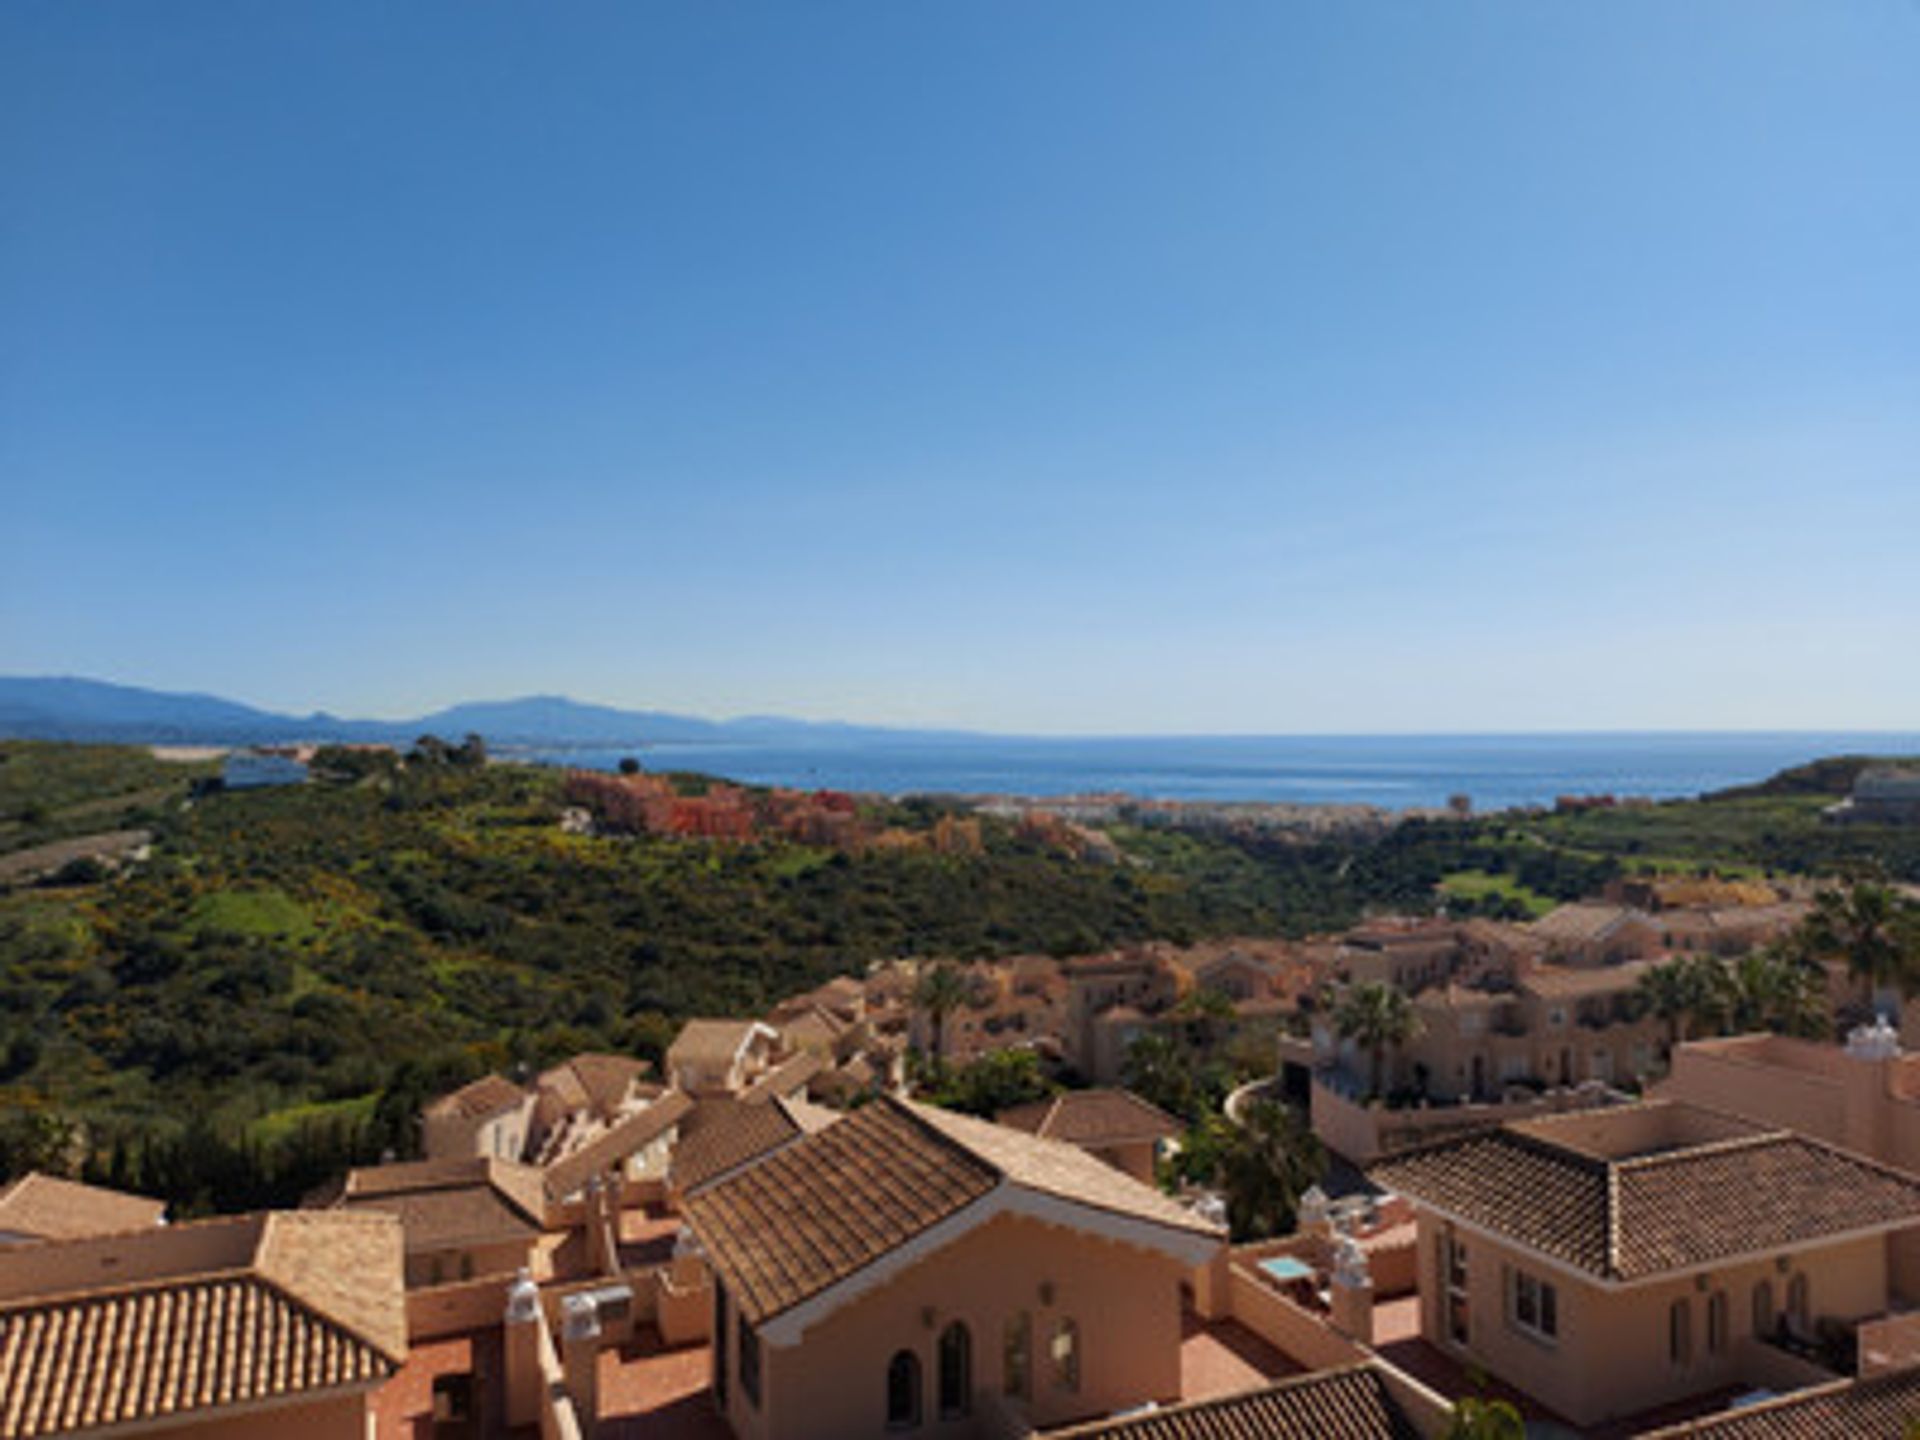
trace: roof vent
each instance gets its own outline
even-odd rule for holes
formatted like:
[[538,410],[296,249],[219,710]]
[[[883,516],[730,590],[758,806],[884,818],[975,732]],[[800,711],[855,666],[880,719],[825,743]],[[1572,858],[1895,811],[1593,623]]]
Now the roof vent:
[[1888,1022],[1884,1015],[1876,1015],[1873,1024],[1858,1026],[1849,1033],[1846,1045],[1846,1053],[1853,1058],[1878,1061],[1898,1058],[1901,1052],[1898,1033]]

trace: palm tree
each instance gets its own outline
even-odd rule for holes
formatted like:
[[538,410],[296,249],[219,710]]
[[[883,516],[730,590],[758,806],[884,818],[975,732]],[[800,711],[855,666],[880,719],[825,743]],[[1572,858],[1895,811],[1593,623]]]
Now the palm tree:
[[1325,1175],[1328,1155],[1319,1140],[1286,1106],[1259,1099],[1246,1106],[1239,1125],[1227,1127],[1216,1178],[1225,1198],[1232,1237],[1239,1242],[1288,1233],[1294,1226],[1299,1198]]
[[1824,1034],[1830,1028],[1823,971],[1784,952],[1768,948],[1749,952],[1730,964],[1721,964],[1725,1025],[1736,1034],[1764,1030],[1810,1038]]
[[922,970],[916,982],[912,998],[914,1005],[928,1015],[931,1023],[935,1066],[945,1064],[945,1022],[951,1012],[967,1002],[970,997],[970,988],[965,977],[958,967],[947,961],[940,961]]
[[1368,1050],[1371,1063],[1370,1094],[1377,1099],[1383,1090],[1385,1053],[1406,1044],[1420,1032],[1420,1020],[1406,994],[1393,984],[1367,980],[1349,987],[1336,1005],[1333,1018],[1337,1033]]
[[1864,879],[1821,891],[1795,939],[1807,955],[1818,961],[1844,961],[1851,976],[1860,984],[1863,1005],[1871,1010],[1876,989],[1895,985],[1905,999],[1920,991],[1920,906],[1883,883]]
[[1684,957],[1655,965],[1640,976],[1635,988],[1655,1015],[1668,1023],[1668,1053],[1688,1038],[1691,1024],[1713,1005],[1715,962],[1697,957]]

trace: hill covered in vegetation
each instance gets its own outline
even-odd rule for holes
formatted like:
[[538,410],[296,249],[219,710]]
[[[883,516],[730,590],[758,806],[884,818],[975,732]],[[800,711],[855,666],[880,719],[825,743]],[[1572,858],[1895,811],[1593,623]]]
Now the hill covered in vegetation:
[[[1905,878],[1920,878],[1920,836],[1841,833],[1818,824],[1818,799],[1791,795],[1578,815],[1411,823],[1354,839],[1114,827],[1117,860],[1065,851],[1013,823],[977,817],[978,844],[831,848],[774,836],[745,843],[569,833],[562,772],[527,765],[385,764],[309,787],[193,794],[200,771],[158,764],[142,750],[0,741],[0,851],[136,814],[154,836],[151,857],[120,875],[67,874],[0,893],[0,1127],[24,1125],[33,1145],[74,1144],[121,1179],[233,1205],[283,1199],[342,1159],[407,1145],[409,1119],[422,1097],[487,1068],[532,1065],[587,1047],[656,1055],[687,1015],[759,1013],[779,997],[885,957],[1087,952],[1138,939],[1326,932],[1373,910],[1433,908],[1513,915],[1588,893],[1634,867],[1830,868],[1874,857]],[[954,826],[955,812],[938,802],[861,801],[873,826],[913,836]]]

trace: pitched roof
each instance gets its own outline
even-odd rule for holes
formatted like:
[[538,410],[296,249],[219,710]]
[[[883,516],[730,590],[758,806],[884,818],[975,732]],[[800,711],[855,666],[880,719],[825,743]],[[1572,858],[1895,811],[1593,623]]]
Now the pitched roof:
[[1829,1440],[1840,1435],[1852,1440],[1904,1440],[1920,1413],[1920,1370],[1911,1368],[1853,1380],[1843,1380],[1644,1434],[1641,1440],[1674,1440],[1697,1436],[1713,1440]]
[[769,1070],[741,1093],[742,1100],[753,1101],[788,1097],[803,1089],[813,1078],[828,1066],[828,1061],[814,1051],[803,1050]]
[[694,1102],[683,1092],[676,1089],[665,1092],[650,1104],[627,1115],[601,1133],[546,1167],[543,1178],[545,1194],[551,1199],[561,1199],[582,1189],[590,1178],[611,1169],[664,1134],[694,1109]]
[[164,1222],[166,1205],[164,1201],[84,1184],[36,1172],[31,1172],[0,1188],[0,1236],[12,1235],[37,1239],[71,1239],[155,1226]]
[[590,1052],[576,1055],[542,1073],[535,1082],[539,1089],[552,1091],[575,1108],[590,1106],[604,1116],[611,1116],[628,1094],[632,1084],[650,1069],[648,1061],[628,1056]]
[[998,1124],[1051,1139],[1088,1147],[1144,1142],[1176,1137],[1184,1131],[1180,1123],[1144,1099],[1124,1089],[1069,1090],[1051,1098],[1006,1110],[998,1116]]
[[1550,942],[1585,943],[1600,939],[1622,924],[1635,919],[1652,925],[1651,918],[1644,912],[1631,907],[1601,902],[1584,901],[1564,904],[1531,922],[1530,927],[1536,937]]
[[691,1192],[799,1138],[804,1128],[777,1099],[724,1098],[700,1099],[685,1118],[669,1167],[669,1184],[683,1193]]
[[1268,1440],[1272,1437],[1297,1436],[1321,1440],[1415,1440],[1419,1433],[1392,1398],[1377,1369],[1371,1363],[1295,1376],[1261,1389],[1100,1420],[1045,1433],[1044,1440]]
[[1214,1238],[1218,1231],[1164,1197],[1079,1150],[974,1119],[884,1097],[690,1197],[683,1206],[696,1234],[748,1320],[757,1324],[828,1290],[1006,1184],[1193,1234]]
[[530,1239],[543,1228],[546,1191],[543,1174],[537,1167],[491,1157],[407,1162],[353,1169],[324,1201],[331,1206],[385,1211],[400,1218],[408,1251],[430,1250],[491,1241],[510,1242]]
[[757,1033],[774,1034],[771,1028],[756,1020],[692,1019],[686,1022],[667,1051],[666,1059],[669,1067],[687,1064],[707,1066],[731,1064]]
[[427,1104],[422,1113],[434,1118],[482,1119],[514,1107],[526,1099],[526,1091],[498,1074],[489,1074]]
[[1776,1249],[1851,1232],[1920,1223],[1920,1180],[1789,1131],[1761,1131],[1614,1160],[1554,1142],[1552,1122],[1539,1122],[1526,1130],[1509,1127],[1444,1142],[1383,1161],[1369,1171],[1375,1183],[1606,1280],[1631,1282],[1762,1250]]
[[0,1276],[0,1436],[22,1440],[96,1427],[180,1419],[230,1406],[296,1399],[306,1391],[379,1383],[392,1375],[407,1354],[399,1227],[385,1217],[284,1211],[23,1248]]
[[1595,967],[1574,967],[1542,965],[1517,978],[1517,989],[1551,999],[1573,999],[1633,991],[1644,974],[1668,961],[1630,961],[1619,964]]

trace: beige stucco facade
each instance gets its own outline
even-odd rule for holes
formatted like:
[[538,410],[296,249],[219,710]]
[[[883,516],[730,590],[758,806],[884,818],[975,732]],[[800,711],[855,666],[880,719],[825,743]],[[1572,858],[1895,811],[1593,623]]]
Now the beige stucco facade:
[[529,1093],[522,1101],[489,1115],[471,1116],[458,1113],[436,1113],[430,1108],[421,1118],[423,1154],[430,1159],[459,1159],[482,1157],[519,1160],[526,1151],[535,1105],[534,1097]]
[[[1752,1382],[1756,1307],[1778,1325],[1801,1278],[1809,1326],[1823,1317],[1860,1320],[1887,1309],[1889,1238],[1882,1233],[1784,1251],[1632,1285],[1612,1286],[1486,1233],[1423,1212],[1418,1227],[1422,1334],[1440,1349],[1533,1397],[1579,1426],[1596,1424],[1725,1387]],[[1554,1287],[1555,1333],[1550,1339],[1516,1320],[1516,1276],[1524,1275]],[[1446,1246],[1449,1239],[1465,1246],[1465,1286],[1451,1283]],[[1683,1307],[1685,1339],[1677,1360],[1673,1339],[1676,1304]],[[1461,1297],[1465,1298],[1466,1340],[1459,1339],[1455,1327]],[[1723,1306],[1724,1328],[1708,1319],[1715,1306]]]
[[[724,1413],[742,1440],[841,1440],[906,1435],[952,1440],[972,1435],[982,1404],[1008,1391],[1008,1336],[1025,1320],[1030,1399],[1022,1403],[1038,1425],[1049,1426],[1179,1395],[1180,1287],[1187,1270],[1169,1256],[1021,1216],[1003,1213],[920,1259],[890,1280],[830,1311],[787,1347],[760,1342],[760,1396],[755,1404],[741,1384],[740,1327],[729,1306],[724,1362],[727,1379]],[[971,1352],[967,1413],[941,1417],[940,1337],[956,1322],[965,1327]],[[888,1370],[903,1350],[919,1368],[920,1418],[918,1425],[888,1425]],[[1070,1386],[1051,1356],[1065,1325],[1072,1327],[1078,1377]]]

